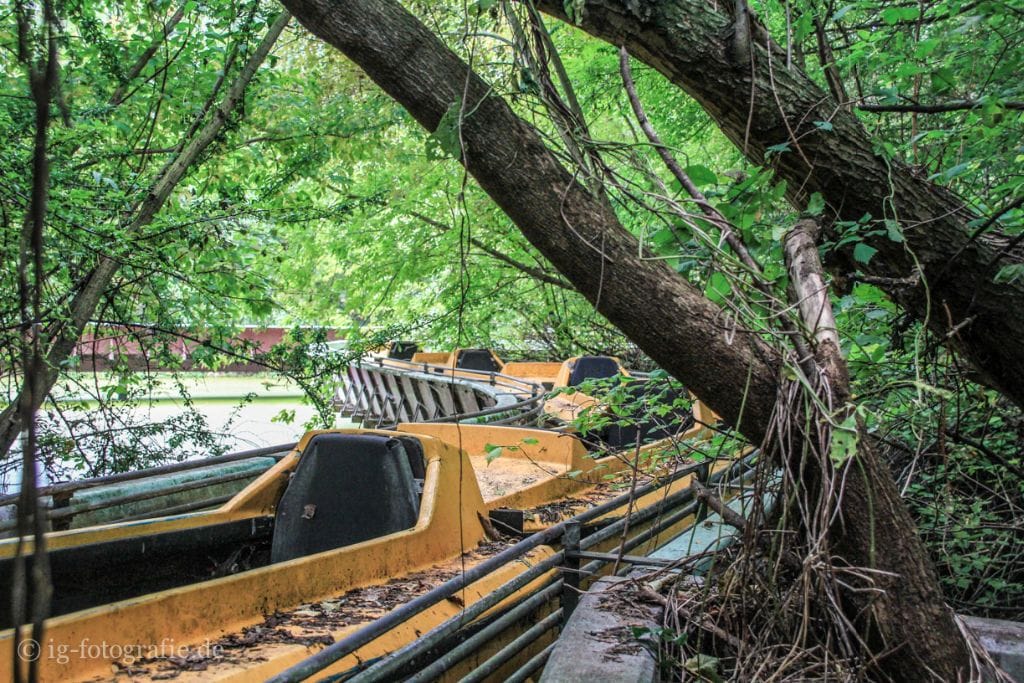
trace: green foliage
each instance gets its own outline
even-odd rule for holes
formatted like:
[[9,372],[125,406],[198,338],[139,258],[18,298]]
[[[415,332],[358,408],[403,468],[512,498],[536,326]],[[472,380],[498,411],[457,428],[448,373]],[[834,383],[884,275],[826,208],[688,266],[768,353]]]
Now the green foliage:
[[[1024,617],[1024,563],[1020,554],[1020,521],[1024,508],[1024,462],[1021,458],[1020,441],[1007,434],[1004,416],[999,412],[990,413],[986,424],[979,421],[980,415],[969,415],[956,426],[953,439],[941,441],[920,454],[915,470],[907,475],[906,498],[918,522],[919,531],[929,546],[948,600],[958,611],[1017,621]],[[956,442],[964,433],[981,436],[984,446],[980,449]],[[970,443],[980,443],[969,437]]]
[[[606,378],[585,380],[579,386],[560,389],[559,393],[568,394],[580,393],[595,400],[592,404],[583,406],[572,424],[584,440],[591,441],[598,445],[613,430],[646,425],[650,429],[662,430],[667,435],[680,435],[693,424],[692,401],[680,383],[662,370],[657,370],[645,381],[622,375]],[[656,455],[660,458],[673,457],[680,454],[670,448],[665,452]],[[653,441],[655,437],[647,436],[638,446]]]
[[829,456],[836,468],[842,467],[848,460],[856,455],[859,439],[857,428],[856,414],[854,412],[833,428]]
[[[245,357],[293,377],[317,409],[317,425],[330,424],[333,377],[347,358],[322,352],[328,326],[345,333],[353,353],[401,336],[429,345],[508,347],[554,358],[620,349],[627,343],[579,294],[559,285],[558,275],[458,165],[460,121],[474,114],[456,100],[430,135],[343,58],[298,29],[291,29],[260,70],[225,129],[150,224],[133,230],[128,221],[175,150],[191,141],[280,6],[269,1],[187,2],[183,22],[164,40],[162,27],[177,4],[132,0],[119,3],[61,2],[61,106],[50,127],[51,209],[46,228],[44,309],[54,312],[75,293],[102,253],[123,264],[93,323],[140,325],[137,340],[154,366],[180,370],[180,334],[200,340],[191,361],[211,370]],[[801,213],[828,220],[831,211],[820,193],[799,196],[799,212],[786,199],[803,191],[778,181],[772,165],[793,162],[800,150],[784,136],[768,148],[764,165],[749,164],[694,100],[650,69],[635,64],[636,87],[650,120],[691,180],[734,227],[764,272],[757,290],[753,273],[724,245],[721,230],[697,208],[637,127],[618,75],[618,51],[569,26],[548,26],[544,63],[527,59],[495,1],[471,3],[407,2],[536,129],[578,179],[602,178],[610,205],[652,258],[664,259],[722,310],[722,334],[755,333],[782,348],[779,316],[791,317],[781,240]],[[959,192],[985,221],[1024,192],[1024,116],[1008,104],[1024,100],[1022,11],[1017,2],[946,0],[916,4],[855,0],[827,6],[807,0],[765,0],[752,6],[797,65],[826,87],[814,20],[820,21],[852,104],[929,105],[969,101],[970,106],[941,113],[858,112],[880,156]],[[1019,418],[963,376],[962,363],[854,271],[834,292],[837,319],[862,418],[873,435],[888,444],[951,597],[966,609],[991,610],[1020,598],[1020,560],[1009,551],[1011,534],[1019,532],[1019,450]],[[191,412],[177,422],[112,431],[116,409],[142,401],[154,378],[120,366],[88,389],[103,409],[70,426],[55,405],[48,407],[45,449],[53,458],[95,473],[125,470],[166,456],[147,444],[157,434],[171,433],[178,454],[210,451],[209,428]],[[7,49],[0,60],[0,288],[17,292],[18,234],[29,194],[34,115],[23,70]],[[648,420],[677,424],[688,403],[665,377],[654,378],[665,389],[637,398],[624,378],[580,388],[601,398],[602,408],[585,411],[578,428],[590,435]],[[855,266],[871,264],[879,252],[864,239],[885,237],[891,248],[906,249],[903,218],[891,206],[886,214],[828,226],[821,253],[849,252]],[[15,297],[0,305],[0,368],[9,395],[19,380],[19,320]],[[291,326],[290,340],[264,357],[235,338],[241,324]],[[833,459],[844,463],[857,445],[848,419],[835,431]],[[1018,282],[1024,272],[1016,263],[992,270],[993,286]],[[75,357],[61,363],[62,383],[87,386]],[[1000,216],[1007,235],[1023,233],[1020,207]],[[812,121],[814,135],[842,136],[839,119]],[[159,47],[136,78],[128,69],[155,39]],[[0,40],[14,45],[14,16],[0,16]],[[730,436],[717,435],[707,452],[738,447]],[[566,0],[564,10],[578,23],[586,3]],[[586,122],[564,122],[576,101]],[[556,51],[568,80],[564,84],[551,58]],[[954,432],[984,448],[949,442]],[[523,3],[509,3],[526,25]],[[493,458],[512,445],[488,448]]]

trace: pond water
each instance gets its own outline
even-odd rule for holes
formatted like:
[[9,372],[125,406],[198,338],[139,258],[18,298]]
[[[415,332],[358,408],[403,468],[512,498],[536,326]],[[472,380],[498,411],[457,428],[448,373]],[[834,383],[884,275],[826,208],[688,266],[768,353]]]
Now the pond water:
[[[201,416],[221,447],[230,452],[295,442],[301,437],[316,414],[314,406],[304,401],[298,388],[283,380],[262,375],[253,375],[209,373],[179,376],[191,396],[193,410]],[[124,423],[135,424],[157,423],[180,417],[188,412],[169,375],[145,398],[130,406],[115,404]],[[100,408],[96,402],[79,402],[86,397],[67,386],[54,392],[60,396],[65,417],[73,420],[89,416]],[[0,493],[16,492],[20,486],[20,456],[13,453],[11,458],[0,469]],[[167,445],[172,433],[146,437],[149,448],[159,449]],[[203,456],[190,450],[168,453],[167,461]],[[73,469],[60,480],[86,476],[86,471],[77,472]],[[286,421],[279,419],[284,410],[291,418]],[[40,484],[51,483],[45,474]],[[96,383],[101,387],[104,380],[100,378]],[[344,427],[350,423],[335,423]]]

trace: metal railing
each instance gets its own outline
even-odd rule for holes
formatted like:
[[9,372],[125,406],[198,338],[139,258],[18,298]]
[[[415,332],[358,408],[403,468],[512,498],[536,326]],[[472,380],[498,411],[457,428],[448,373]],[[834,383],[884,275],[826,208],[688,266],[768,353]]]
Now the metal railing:
[[336,398],[341,414],[374,428],[389,428],[401,422],[485,422],[495,424],[532,424],[540,414],[546,392],[542,385],[497,372],[451,368],[443,366],[392,359],[379,358],[358,360],[349,365],[340,380]]
[[[695,474],[709,486],[728,481],[730,486],[743,483],[751,474],[757,451],[709,476],[710,462],[689,465],[668,476],[604,503],[520,541],[425,594],[418,597],[270,679],[274,683],[297,682],[311,677],[432,607],[451,598],[475,582],[524,557],[539,546],[557,546],[557,550],[414,641],[382,657],[368,661],[324,680],[358,682],[398,679],[414,681],[434,680],[473,654],[510,628],[529,618],[536,622],[466,674],[463,681],[481,681],[548,634],[560,628],[573,611],[582,580],[596,576],[607,565],[619,562],[622,574],[633,565],[666,566],[664,561],[624,554],[695,515],[697,524],[707,514],[691,487],[666,495],[656,503],[597,528],[585,526],[649,493],[663,490],[682,477]],[[553,647],[553,642],[526,660],[507,680],[523,681],[543,666]],[[587,550],[625,533],[628,529],[635,532],[620,545],[622,554],[598,553]],[[512,595],[515,602],[494,615],[482,616]],[[522,588],[542,577],[541,584],[523,595]]]

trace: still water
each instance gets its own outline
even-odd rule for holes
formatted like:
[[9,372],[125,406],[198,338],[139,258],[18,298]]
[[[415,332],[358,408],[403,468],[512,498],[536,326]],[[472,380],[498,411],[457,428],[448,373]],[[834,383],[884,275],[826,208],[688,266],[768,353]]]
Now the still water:
[[[201,416],[221,447],[230,452],[294,442],[307,430],[306,425],[317,415],[314,406],[303,400],[298,388],[280,379],[266,376],[210,373],[163,381],[142,400],[116,406],[119,423],[136,425],[161,422],[184,415],[187,411],[178,393],[177,382],[182,382],[191,397],[192,409]],[[81,403],[84,396],[66,387],[61,398],[65,417],[73,420],[91,415],[99,423],[98,404],[94,402]],[[12,451],[12,457],[0,465],[0,493],[13,493],[21,487],[20,457]],[[167,447],[167,461],[200,457],[204,454],[188,448],[176,451],[169,446],[173,433],[147,436],[148,448],[160,450]],[[71,466],[57,477],[61,480],[79,478],[89,473]],[[50,483],[53,477],[42,472],[40,484]],[[282,411],[291,419],[281,420]],[[323,424],[318,422],[315,427],[322,428]]]

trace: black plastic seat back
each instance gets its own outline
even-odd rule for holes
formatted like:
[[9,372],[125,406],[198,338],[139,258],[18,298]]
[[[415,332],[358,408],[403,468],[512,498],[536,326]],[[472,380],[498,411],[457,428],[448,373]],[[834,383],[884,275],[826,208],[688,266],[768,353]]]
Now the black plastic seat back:
[[655,399],[659,405],[672,404],[678,399],[688,399],[688,393],[684,388],[674,389],[666,388],[665,384],[643,381],[635,381],[628,386],[628,392],[637,404],[632,419],[626,418],[627,425],[607,425],[598,436],[603,445],[614,450],[647,443],[681,433],[693,425],[694,419],[691,409],[674,410],[663,416],[653,416],[645,406]]
[[414,478],[421,481],[425,479],[426,469],[426,462],[422,445],[417,437],[407,436],[398,437],[405,449],[412,474]]
[[605,356],[581,356],[575,362],[572,368],[568,382],[568,386],[578,386],[587,379],[599,379],[613,377],[619,374],[619,364],[615,359]]
[[[278,506],[271,550],[271,562],[280,562],[356,543],[411,528],[417,524],[422,484],[418,485],[402,440],[378,435],[322,434],[313,438],[303,453]],[[417,456],[422,463],[421,451]]]
[[387,356],[388,358],[402,360],[411,360],[414,354],[419,351],[419,347],[416,342],[408,341],[393,341],[390,345]]
[[501,370],[490,351],[486,349],[464,349],[460,351],[456,361],[456,368],[461,369],[474,370],[492,372],[497,372]]

